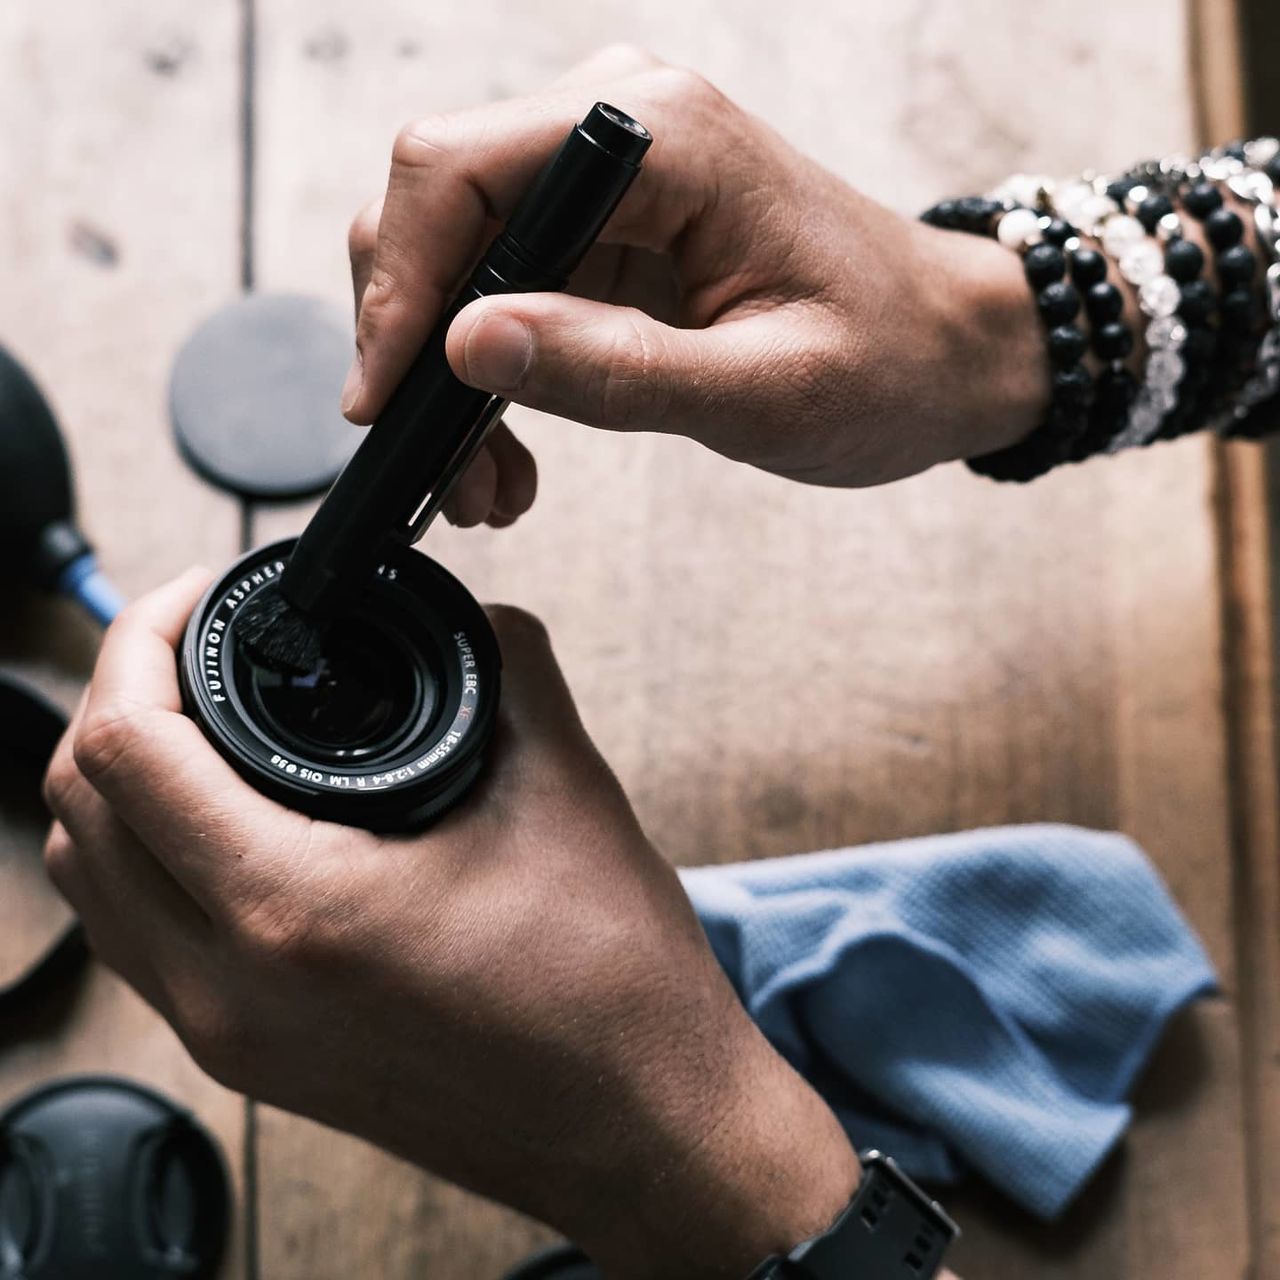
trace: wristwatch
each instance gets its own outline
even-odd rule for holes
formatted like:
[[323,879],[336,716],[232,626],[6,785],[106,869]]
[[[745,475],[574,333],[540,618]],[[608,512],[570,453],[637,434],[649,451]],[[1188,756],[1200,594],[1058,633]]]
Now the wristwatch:
[[864,1175],[850,1203],[828,1230],[800,1244],[785,1257],[773,1256],[755,1270],[747,1280],[931,1280],[938,1273],[949,1245],[961,1234],[957,1224],[902,1171],[893,1159],[874,1149],[859,1153]]

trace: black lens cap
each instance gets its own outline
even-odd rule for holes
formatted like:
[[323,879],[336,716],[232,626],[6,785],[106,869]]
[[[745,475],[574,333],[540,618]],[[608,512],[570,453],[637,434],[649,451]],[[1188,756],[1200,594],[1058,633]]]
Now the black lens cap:
[[212,1138],[189,1113],[147,1088],[112,1077],[73,1077],[45,1085],[16,1100],[0,1117],[0,1280],[202,1280],[215,1274],[224,1248],[229,1222],[229,1187],[223,1159]]
[[239,496],[279,501],[318,493],[329,486],[361,439],[361,431],[342,418],[339,401],[344,378],[355,351],[349,312],[325,300],[299,295],[252,294],[224,306],[203,321],[178,354],[170,379],[170,410],[176,439],[183,456],[207,480]]

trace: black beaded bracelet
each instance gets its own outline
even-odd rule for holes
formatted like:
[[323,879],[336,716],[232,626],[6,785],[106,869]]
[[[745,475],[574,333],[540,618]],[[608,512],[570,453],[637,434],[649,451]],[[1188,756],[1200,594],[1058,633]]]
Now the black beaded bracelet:
[[1171,440],[1198,428],[1202,421],[1202,399],[1211,381],[1212,364],[1217,348],[1217,295],[1211,283],[1203,277],[1206,256],[1198,244],[1183,237],[1181,222],[1169,197],[1163,194],[1149,198],[1145,205],[1153,203],[1161,212],[1157,221],[1173,228],[1164,249],[1165,273],[1177,283],[1179,291],[1177,318],[1186,332],[1178,350],[1184,365],[1184,372],[1178,390],[1178,401],[1150,442]]
[[[1226,208],[1221,191],[1212,181],[1200,180],[1185,188],[1180,198],[1184,210],[1201,223],[1214,252],[1214,264],[1222,290],[1218,302],[1218,319],[1202,402],[1196,406],[1200,419],[1218,414],[1241,387],[1255,361],[1258,342],[1256,333],[1261,315],[1261,303],[1252,286],[1257,268],[1257,256],[1244,243],[1244,223],[1237,213]],[[1211,296],[1212,290],[1207,281],[1200,282]]]
[[1145,321],[1144,340],[1147,349],[1141,377],[1133,377],[1126,363],[1135,345],[1132,335],[1112,326],[1121,324],[1126,299],[1120,289],[1104,277],[1105,259],[1099,265],[1099,281],[1090,288],[1087,300],[1094,325],[1096,352],[1110,364],[1097,379],[1094,408],[1086,435],[1077,445],[1076,458],[1150,444],[1181,400],[1181,384],[1186,367],[1179,351],[1186,337],[1185,325],[1175,315],[1182,295],[1177,281],[1167,274],[1163,245],[1182,230],[1167,196],[1132,174],[1110,180],[1083,179],[1046,188],[1046,199],[1056,213],[1074,222],[1114,260],[1118,277],[1132,286]]
[[1177,306],[1173,317],[1151,320],[1146,331],[1148,363],[1157,350],[1175,352],[1181,368],[1175,400],[1155,432],[1134,442],[1145,445],[1174,438],[1203,425],[1205,392],[1212,381],[1213,361],[1218,349],[1217,326],[1217,295],[1210,282],[1200,277],[1205,265],[1205,254],[1195,242],[1183,238],[1182,222],[1171,195],[1177,192],[1181,179],[1166,172],[1164,165],[1152,163],[1112,181],[1106,189],[1109,197],[1163,245],[1164,273],[1177,288]]
[[1102,451],[1126,426],[1130,410],[1139,388],[1139,383],[1123,364],[1133,350],[1134,334],[1124,318],[1124,299],[1118,288],[1108,280],[1106,257],[1096,249],[1081,246],[1072,253],[1071,275],[1084,294],[1086,310],[1091,322],[1094,353],[1109,363],[1095,381],[1094,399],[1086,429],[1078,439],[1072,454],[1072,461],[1081,461]]
[[967,461],[972,471],[996,480],[1024,482],[1036,478],[1076,455],[1077,445],[1089,428],[1094,392],[1093,380],[1082,362],[1089,348],[1089,340],[1077,322],[1083,306],[1081,291],[1074,279],[1068,277],[1068,258],[1063,246],[1075,233],[1067,222],[1038,214],[1034,210],[978,197],[944,201],[923,213],[922,220],[936,227],[993,237],[1022,254],[1025,275],[1034,293],[1044,329],[1053,376],[1050,406],[1044,419],[1026,438],[1012,446]]
[[[1147,162],[1136,169],[1141,179],[1183,199],[1185,209],[1204,223],[1216,260],[1225,256],[1223,313],[1201,344],[1214,346],[1206,381],[1186,430],[1212,424],[1225,436],[1261,434],[1280,407],[1280,307],[1275,301],[1275,285],[1268,284],[1266,308],[1255,290],[1258,256],[1270,272],[1280,263],[1280,237],[1276,233],[1277,195],[1280,191],[1280,140],[1272,135],[1233,142],[1194,159],[1177,156]],[[1253,218],[1239,216],[1225,207],[1223,192],[1228,189],[1253,210]],[[1243,231],[1252,222],[1256,252],[1248,247]]]

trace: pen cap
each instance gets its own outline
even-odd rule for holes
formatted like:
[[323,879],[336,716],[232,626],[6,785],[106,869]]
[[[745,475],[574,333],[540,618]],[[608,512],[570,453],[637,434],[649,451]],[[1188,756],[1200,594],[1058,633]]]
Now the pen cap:
[[562,282],[576,267],[599,234],[633,179],[653,139],[644,126],[622,111],[605,103],[597,103],[583,121],[576,126],[534,183],[513,214],[501,238],[507,248],[537,272]]

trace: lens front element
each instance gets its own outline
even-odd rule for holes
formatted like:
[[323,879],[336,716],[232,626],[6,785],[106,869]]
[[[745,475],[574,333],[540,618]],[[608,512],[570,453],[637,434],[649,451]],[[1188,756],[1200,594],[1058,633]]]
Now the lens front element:
[[322,658],[316,669],[303,675],[288,675],[245,663],[249,699],[260,709],[263,721],[296,749],[332,761],[353,761],[395,752],[402,739],[416,731],[425,700],[434,706],[438,684],[428,658],[409,651],[401,638],[370,622],[347,619],[335,623],[325,638]]

